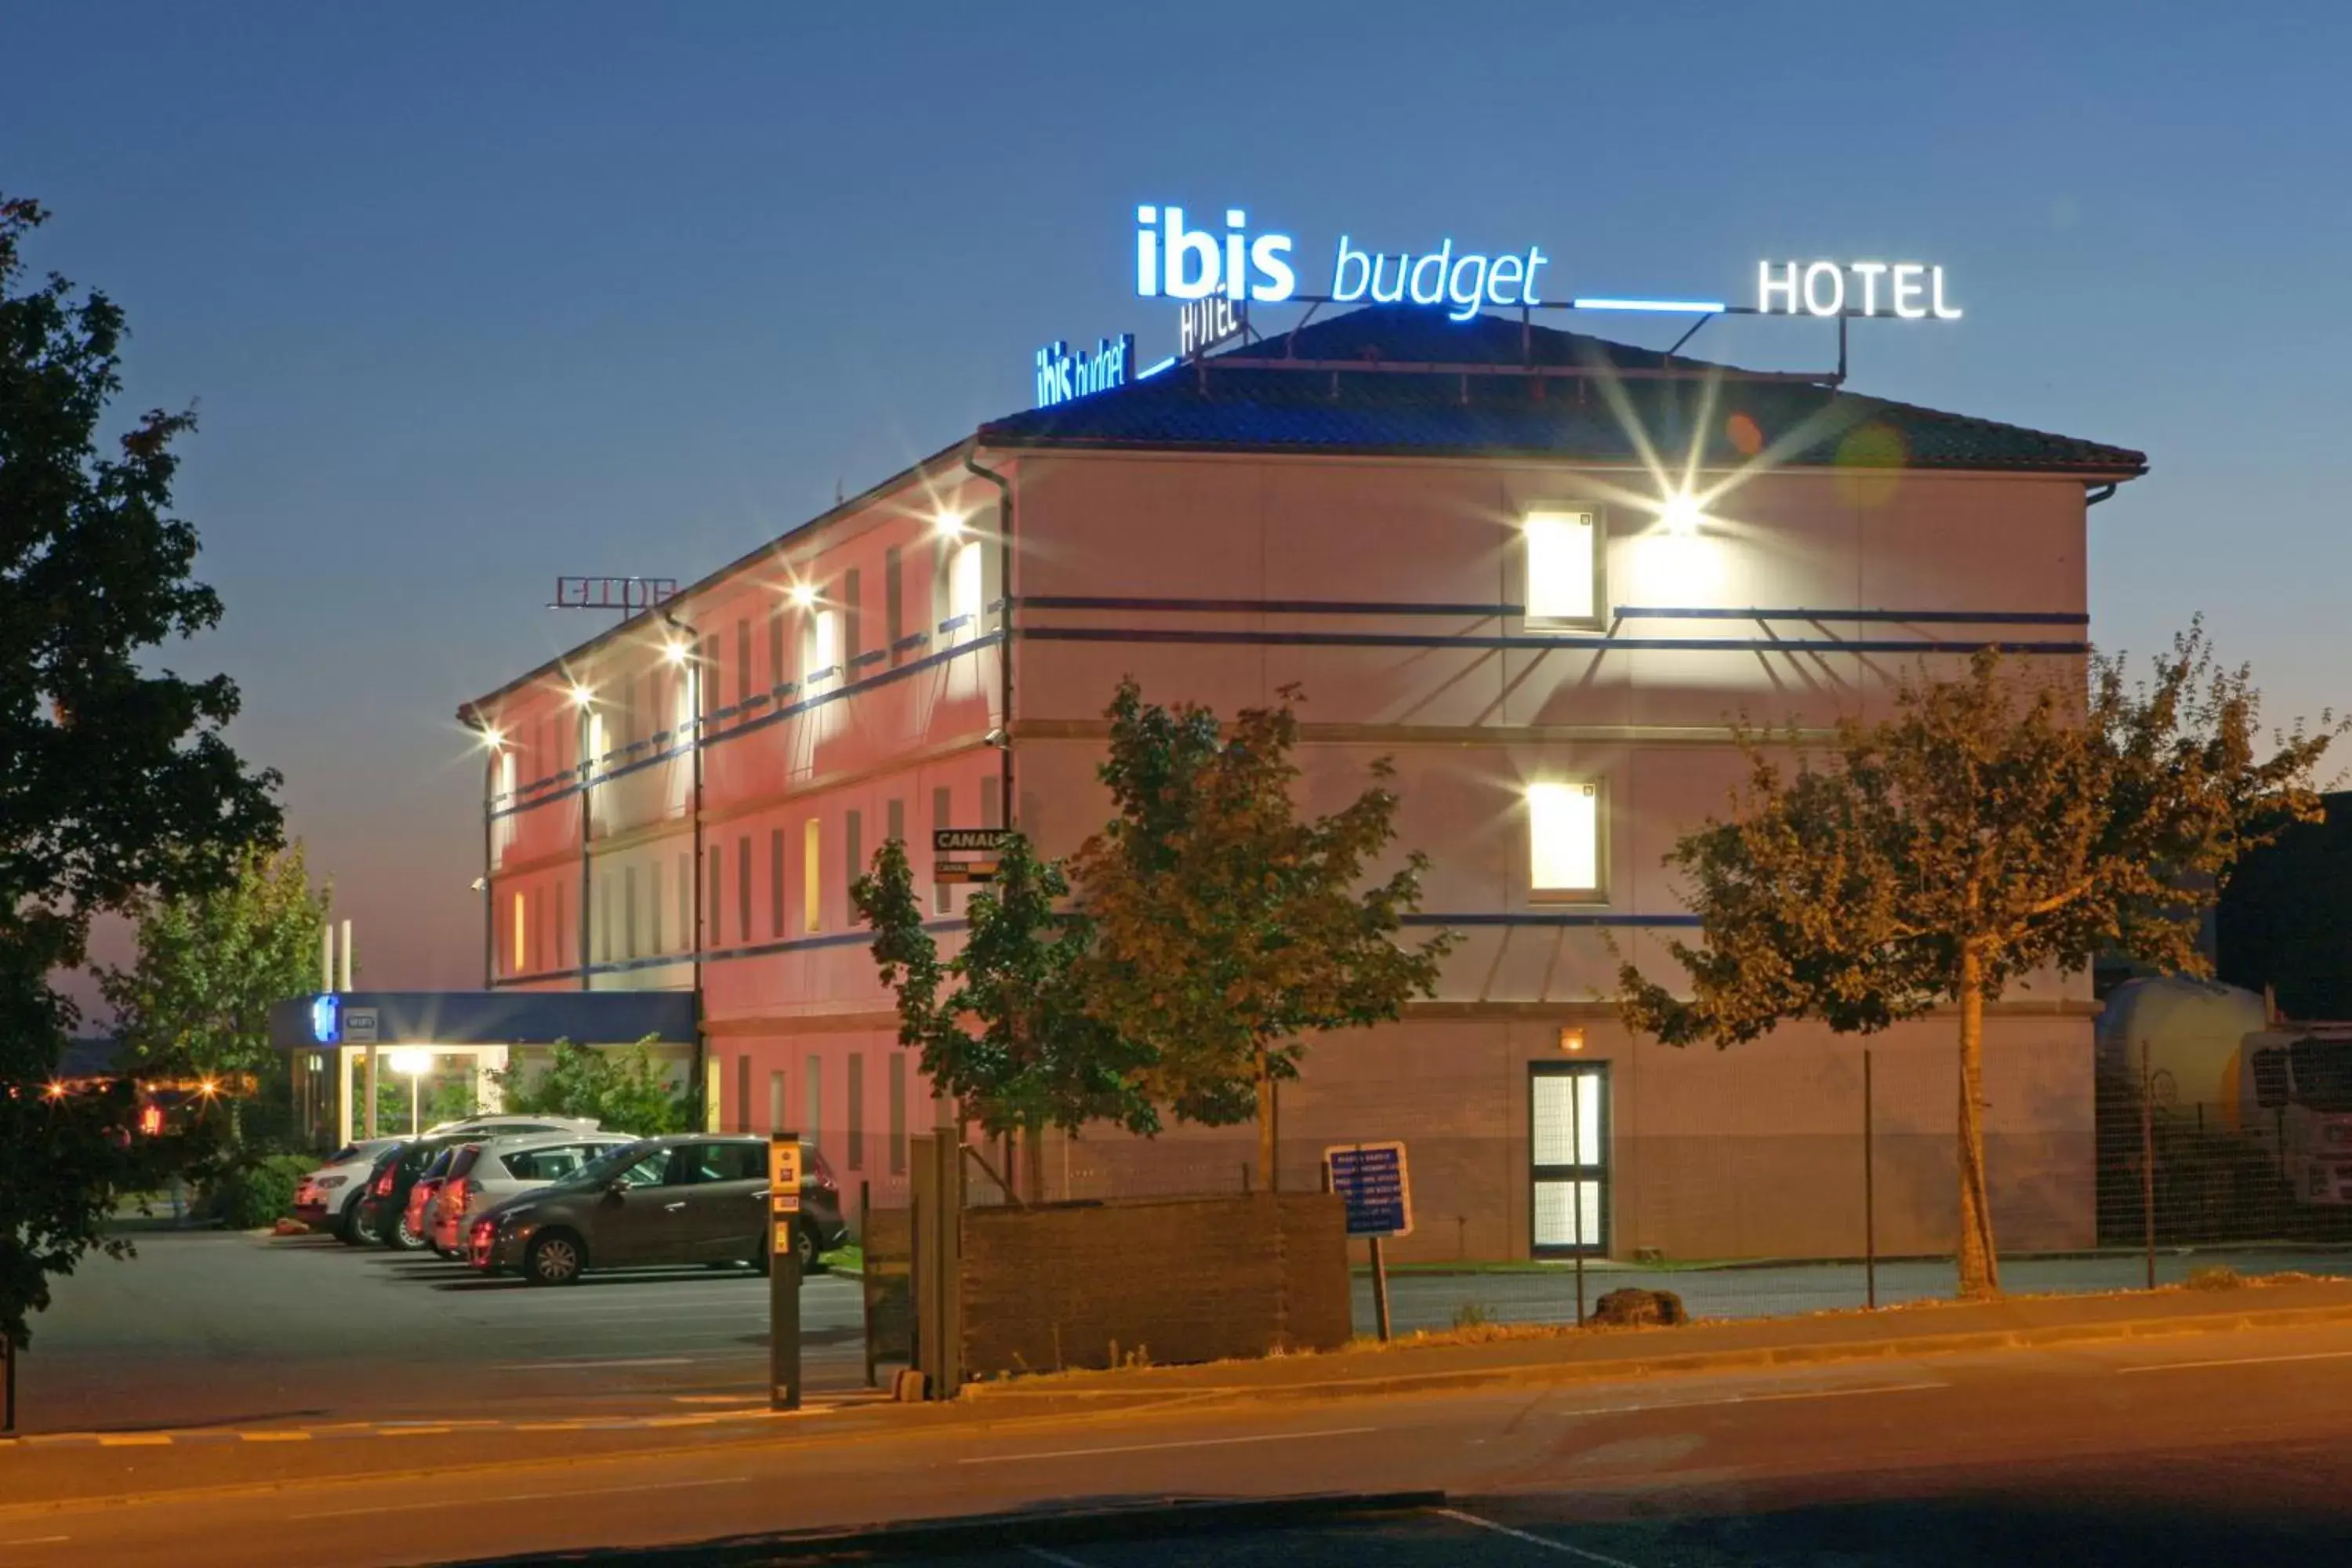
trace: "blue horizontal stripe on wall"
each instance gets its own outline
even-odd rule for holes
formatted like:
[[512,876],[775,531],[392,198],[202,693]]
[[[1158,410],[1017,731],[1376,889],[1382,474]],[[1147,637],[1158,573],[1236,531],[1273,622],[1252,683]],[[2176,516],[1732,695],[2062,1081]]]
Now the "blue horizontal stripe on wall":
[[1694,651],[1828,654],[1970,654],[1990,647],[2024,655],[2081,655],[2090,652],[2087,642],[2048,641],[1792,638],[1696,638],[1627,637],[1610,635],[1443,635],[1285,632],[1177,628],[1137,628],[1024,626],[1019,634],[1024,640],[1110,643],[1247,646],[1286,646],[1495,650]]
[[[998,631],[981,635],[950,647],[790,705],[706,737],[703,744],[712,747],[860,692],[910,677],[950,659],[1002,642],[1004,633]],[[600,786],[637,771],[690,753],[690,742],[680,742],[645,758],[599,773],[588,786],[576,781],[524,802],[491,810],[491,818],[515,815],[576,795],[585,787]]]
[[[1506,604],[1024,595],[1017,601],[1020,607],[1044,610],[1178,613],[1523,617],[1524,605]],[[1830,620],[1878,623],[2087,626],[2087,614],[2066,612],[1737,607],[1733,608],[1623,606],[1612,610],[1612,619],[1663,618],[1724,620]]]
[[1422,927],[1520,927],[1697,928],[1702,922],[1699,915],[1685,913],[1653,914],[1596,910],[1564,910],[1497,913],[1416,913],[1401,916],[1401,924]]

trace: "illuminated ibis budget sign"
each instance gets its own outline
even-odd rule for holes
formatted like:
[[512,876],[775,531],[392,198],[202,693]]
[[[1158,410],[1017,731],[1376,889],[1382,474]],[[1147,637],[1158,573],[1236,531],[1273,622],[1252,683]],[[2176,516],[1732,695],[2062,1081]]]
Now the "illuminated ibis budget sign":
[[[1539,296],[1542,269],[1554,259],[1535,244],[1503,251],[1459,249],[1449,237],[1427,251],[1384,252],[1369,248],[1342,233],[1335,249],[1327,297],[1336,302],[1405,303],[1446,308],[1450,319],[1465,321],[1486,306],[1507,308],[1562,304],[1586,310],[1718,314],[1737,309],[1720,299],[1599,293],[1549,302]],[[1181,205],[1148,205],[1136,208],[1136,284],[1139,296],[1185,301],[1282,302],[1299,295],[1295,238],[1286,233],[1252,233],[1244,209],[1223,209],[1222,231],[1194,226]],[[1907,261],[1801,259],[1759,263],[1757,300],[1741,313],[1958,321],[1964,312],[1949,303],[1943,267]]]

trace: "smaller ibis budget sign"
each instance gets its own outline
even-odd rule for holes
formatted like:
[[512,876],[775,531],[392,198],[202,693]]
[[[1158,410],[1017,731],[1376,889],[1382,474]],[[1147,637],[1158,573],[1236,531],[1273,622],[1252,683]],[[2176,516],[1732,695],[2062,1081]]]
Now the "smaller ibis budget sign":
[[800,1212],[803,1168],[802,1151],[796,1133],[772,1133],[769,1149],[769,1194],[773,1233],[773,1250],[779,1257],[791,1253],[793,1246],[793,1222]]

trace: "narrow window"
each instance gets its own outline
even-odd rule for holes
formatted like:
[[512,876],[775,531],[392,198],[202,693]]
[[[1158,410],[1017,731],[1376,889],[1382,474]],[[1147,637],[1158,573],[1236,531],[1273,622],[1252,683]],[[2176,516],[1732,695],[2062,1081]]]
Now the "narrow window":
[[623,904],[624,957],[634,961],[640,955],[638,921],[637,869],[633,864],[625,869]]
[[819,1142],[822,1122],[823,1088],[822,1057],[811,1053],[804,1059],[804,1096],[803,1109],[802,1124],[798,1131],[803,1140],[813,1144]]
[[772,688],[782,688],[785,682],[785,618],[782,605],[781,602],[771,610],[768,622],[770,683]]
[[[933,791],[932,827],[935,832],[951,827],[951,791],[946,787],[938,787]],[[951,886],[944,881],[934,881],[934,908],[936,913],[945,914],[951,910]]]
[[1601,839],[1601,802],[1599,785],[1590,782],[1533,784],[1528,791],[1530,856],[1530,892],[1538,900],[1598,900],[1602,894]]
[[512,952],[509,974],[519,974],[526,971],[528,954],[526,905],[524,893],[519,891],[512,894]]
[[748,618],[737,620],[736,628],[736,700],[739,705],[750,697],[752,671],[751,623]]
[[905,637],[901,550],[894,546],[885,551],[885,606],[886,637],[892,662],[897,663],[901,656],[898,646]]
[[707,889],[708,925],[704,940],[706,948],[715,949],[724,945],[722,871],[723,868],[723,847],[714,843],[707,850]]
[[595,952],[598,963],[609,963],[612,958],[614,923],[613,910],[613,881],[607,877],[598,880],[597,887],[595,925]]
[[781,1070],[772,1070],[768,1077],[769,1116],[768,1130],[772,1132],[789,1130],[786,1116],[786,1073]]
[[956,636],[967,638],[979,633],[982,605],[983,555],[981,542],[969,539],[954,546],[950,572],[949,620],[960,622]]
[[533,971],[544,972],[547,968],[548,922],[545,918],[547,908],[545,889],[533,891],[535,927],[531,950]]
[[862,858],[863,851],[862,812],[853,808],[845,814],[845,852],[844,856],[845,890],[863,873]]
[[821,818],[812,817],[805,820],[803,836],[803,931],[814,934],[822,927]]
[[736,1128],[739,1132],[751,1132],[751,1058],[748,1052],[737,1056],[735,1095]]
[[553,917],[551,923],[554,931],[556,967],[560,969],[570,967],[569,958],[572,938],[565,922],[566,884],[558,880],[553,889]]
[[698,716],[707,718],[717,706],[723,676],[719,655],[719,643],[717,635],[702,639],[699,669],[696,682],[698,696]]
[[1598,629],[1605,620],[1602,560],[1603,540],[1597,512],[1590,510],[1538,510],[1525,519],[1526,566],[1525,617],[1530,625],[1571,629]]
[[1004,826],[1002,817],[1002,778],[999,773],[982,777],[980,786],[981,808],[981,826],[989,828]]
[[785,935],[786,873],[786,836],[783,827],[772,828],[770,840],[771,904],[771,937],[781,939]]
[[864,1130],[864,1053],[852,1051],[846,1058],[845,1142],[846,1168],[853,1171],[865,1169],[863,1144]]
[[886,805],[886,838],[905,843],[905,807],[903,799],[892,798]]
[[853,664],[863,651],[862,584],[860,571],[851,568],[845,574],[842,593],[844,621],[842,658],[845,668]]
[[907,1169],[907,1052],[895,1049],[888,1058],[887,1088],[887,1110],[888,1169],[891,1175],[903,1175]]
[[649,895],[647,899],[649,951],[657,955],[667,951],[665,941],[661,860],[656,856],[648,859],[647,868]]
[[748,944],[751,941],[752,920],[752,843],[750,835],[739,835],[737,876],[738,940]]
[[694,929],[694,912],[691,850],[683,850],[678,853],[677,867],[676,893],[679,943],[682,949],[692,951],[697,947],[698,934]]

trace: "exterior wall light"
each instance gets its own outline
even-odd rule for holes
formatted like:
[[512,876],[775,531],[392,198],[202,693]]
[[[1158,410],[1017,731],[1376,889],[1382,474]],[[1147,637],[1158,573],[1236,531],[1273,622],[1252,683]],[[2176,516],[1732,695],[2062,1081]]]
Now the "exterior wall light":
[[673,667],[682,667],[687,663],[689,649],[686,642],[673,638],[664,644],[663,654],[665,660]]
[[819,598],[815,584],[803,581],[794,583],[791,592],[791,598],[796,606],[804,609],[814,606]]
[[1666,532],[1675,537],[1693,537],[1697,534],[1702,515],[1700,503],[1688,490],[1678,492],[1668,499],[1661,510],[1660,518]]
[[962,513],[950,511],[941,511],[935,516],[935,527],[939,535],[945,538],[960,537],[964,531],[966,520]]
[[593,700],[593,691],[584,685],[575,682],[571,685],[569,691],[570,700],[575,708],[585,709],[591,705]]
[[1562,1025],[1559,1031],[1558,1041],[1559,1050],[1568,1053],[1580,1053],[1584,1048],[1586,1041],[1585,1031],[1580,1025]]

